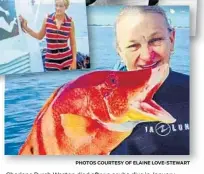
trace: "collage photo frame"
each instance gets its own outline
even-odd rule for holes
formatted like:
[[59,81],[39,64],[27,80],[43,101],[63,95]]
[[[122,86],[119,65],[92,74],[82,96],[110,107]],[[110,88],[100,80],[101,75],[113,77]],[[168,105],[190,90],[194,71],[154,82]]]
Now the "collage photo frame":
[[[82,36],[81,47],[88,47],[90,59],[82,59],[82,66],[91,66],[71,71],[66,70],[59,72],[19,74],[7,76],[5,84],[5,155],[159,155],[190,155],[189,94],[190,58],[189,54],[191,29],[191,10],[189,6],[183,5],[168,5],[162,6],[155,1],[146,5],[112,4],[101,4],[99,2],[87,1],[87,22],[83,21],[87,26],[88,35]],[[60,3],[66,0],[55,0]]]

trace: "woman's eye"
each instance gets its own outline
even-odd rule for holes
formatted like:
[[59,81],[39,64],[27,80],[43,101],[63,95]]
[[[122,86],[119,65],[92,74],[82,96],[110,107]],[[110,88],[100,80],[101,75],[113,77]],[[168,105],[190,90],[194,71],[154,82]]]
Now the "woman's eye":
[[55,5],[56,9],[57,7],[62,8],[65,6],[61,5]]
[[151,39],[149,42],[150,45],[158,46],[161,45],[161,44],[164,39],[162,38],[153,38],[155,39]]
[[109,81],[111,85],[115,86],[116,84],[117,86],[117,79],[113,76],[111,77],[110,77]]
[[126,48],[133,50],[131,51],[135,51],[139,49],[140,45],[141,44],[131,44],[133,45],[130,45]]

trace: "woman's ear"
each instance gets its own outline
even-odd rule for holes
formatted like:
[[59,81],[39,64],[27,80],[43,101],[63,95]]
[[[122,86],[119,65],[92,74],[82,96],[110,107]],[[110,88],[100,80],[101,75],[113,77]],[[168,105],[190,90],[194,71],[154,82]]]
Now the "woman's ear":
[[174,50],[175,36],[175,31],[174,27],[170,33],[170,37],[171,47],[171,51],[175,51]]
[[123,53],[120,48],[117,42],[116,45],[116,51],[119,57],[120,57],[120,61],[124,63],[125,63]]
[[117,53],[121,58],[122,54],[121,56],[121,50],[117,42],[116,43],[115,48]]

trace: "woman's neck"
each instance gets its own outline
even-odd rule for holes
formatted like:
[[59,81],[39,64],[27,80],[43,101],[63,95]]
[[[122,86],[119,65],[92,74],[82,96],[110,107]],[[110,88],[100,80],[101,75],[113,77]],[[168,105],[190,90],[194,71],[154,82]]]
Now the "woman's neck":
[[60,21],[63,21],[65,17],[65,14],[60,15],[56,15],[55,13],[55,18]]

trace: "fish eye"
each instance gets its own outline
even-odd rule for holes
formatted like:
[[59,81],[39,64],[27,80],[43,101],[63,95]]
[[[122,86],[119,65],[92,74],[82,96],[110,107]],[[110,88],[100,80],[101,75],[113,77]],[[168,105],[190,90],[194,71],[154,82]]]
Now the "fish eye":
[[116,83],[116,80],[113,78],[110,79],[113,85],[114,84]]
[[107,98],[112,94],[113,90],[118,84],[118,79],[116,75],[112,73],[111,75],[110,73],[105,81],[105,84],[106,86],[104,90],[103,91],[103,95],[106,99]]
[[108,85],[111,85],[113,87],[118,85],[118,79],[116,75],[114,74],[110,74],[108,77]]

